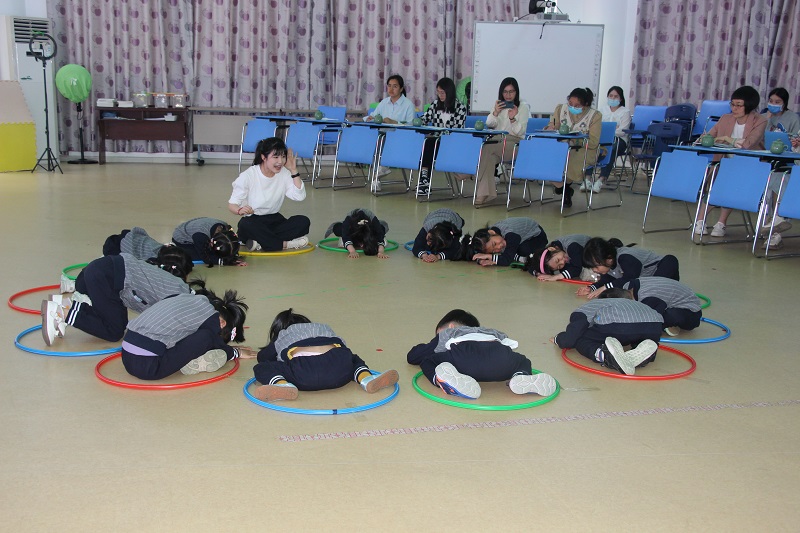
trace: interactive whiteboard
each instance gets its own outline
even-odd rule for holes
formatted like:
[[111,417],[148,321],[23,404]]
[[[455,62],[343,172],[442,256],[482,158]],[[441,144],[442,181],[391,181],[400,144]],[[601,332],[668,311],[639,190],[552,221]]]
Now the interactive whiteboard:
[[567,95],[576,87],[589,87],[597,97],[599,86],[604,26],[600,25],[591,25],[547,22],[521,22],[511,23],[489,22],[475,22],[473,72],[471,91],[471,108],[474,114],[487,113],[492,110],[497,99],[499,85],[505,77],[516,77],[520,87],[520,98],[530,105],[531,113],[551,114],[557,104],[566,102]]

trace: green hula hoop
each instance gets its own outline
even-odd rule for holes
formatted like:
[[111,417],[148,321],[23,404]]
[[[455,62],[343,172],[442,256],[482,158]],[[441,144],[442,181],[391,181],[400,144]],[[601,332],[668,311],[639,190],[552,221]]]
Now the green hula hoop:
[[695,293],[696,296],[700,299],[705,302],[703,305],[701,305],[700,309],[705,309],[711,306],[711,302],[710,298],[706,296],[699,293]]
[[61,272],[69,279],[75,281],[77,276],[72,276],[67,273],[71,271],[81,269],[87,266],[89,263],[79,263],[81,264],[76,264],[65,267]]
[[[329,246],[324,243],[339,241],[339,237],[331,237],[329,238],[323,239],[318,243],[318,247],[325,250],[339,252],[349,253],[346,248],[341,248],[337,246]],[[385,248],[385,252],[393,251],[399,247],[399,244],[395,241],[387,239],[388,246]],[[363,250],[357,250],[358,253],[363,253]]]
[[[429,393],[423,390],[418,384],[418,379],[424,374],[420,370],[412,379],[412,384],[415,390],[422,396],[435,402],[460,408],[487,411],[506,411],[526,409],[542,405],[551,401],[560,393],[560,384],[556,379],[556,389],[551,395],[532,402],[510,405],[485,405],[468,403],[445,399]],[[534,369],[533,374],[542,373]]]

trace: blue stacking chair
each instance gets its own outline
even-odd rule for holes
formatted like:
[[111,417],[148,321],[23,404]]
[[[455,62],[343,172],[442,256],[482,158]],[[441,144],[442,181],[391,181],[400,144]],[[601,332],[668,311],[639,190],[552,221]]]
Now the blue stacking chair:
[[[784,172],[778,194],[778,202],[773,214],[770,225],[770,229],[766,238],[766,245],[765,258],[772,259],[800,256],[798,253],[770,254],[769,242],[774,232],[775,220],[776,215],[789,219],[800,219],[800,176],[797,176],[793,179],[788,179],[788,174]],[[784,240],[787,238],[785,234],[781,234]]]
[[[319,160],[320,143],[324,126],[307,122],[296,122],[289,127],[286,139],[287,147],[293,150],[302,163],[310,179],[312,186],[314,186],[319,174],[321,167]],[[312,168],[309,173],[308,161],[311,161]]]
[[627,153],[624,155],[625,163],[635,150],[641,150],[645,143],[649,126],[654,123],[663,122],[666,114],[667,106],[654,106],[636,105],[633,110],[632,121],[629,127],[630,132]]
[[[708,161],[693,152],[677,150],[662,155],[655,165],[646,203],[642,227],[642,233],[686,230],[686,226],[671,228],[648,230],[646,226],[648,212],[653,197],[666,198],[671,200],[684,202],[690,222],[690,238],[693,238],[694,225],[698,215],[701,203],[702,192],[705,188],[706,178],[708,174]],[[689,204],[695,204],[694,216],[690,213]]]
[[[752,234],[752,253],[755,254],[758,237],[757,228],[761,227],[765,218],[767,204],[764,200],[768,185],[771,170],[771,165],[767,162],[760,161],[756,158],[743,156],[734,156],[730,158],[725,158],[720,162],[716,175],[713,179],[707,196],[705,215],[703,219],[704,228],[710,205],[741,210],[744,217],[745,228],[748,233],[744,240],[719,240],[712,242],[704,242],[704,236],[699,234],[699,243],[706,244],[713,244],[737,242],[749,242]],[[757,212],[756,224],[754,226],[750,216],[750,212]]]
[[478,115],[468,115],[466,118],[464,128],[474,128],[477,121],[483,121],[485,122],[486,117]]
[[[484,141],[484,137],[461,132],[452,132],[452,133],[440,136],[437,142],[437,151],[432,170],[445,173],[449,188],[453,193],[452,198],[456,196],[457,189],[452,180],[452,174],[477,175]],[[430,200],[430,193],[433,188],[433,171],[430,176],[431,180],[426,199]],[[445,190],[448,188],[442,187],[435,190]]]
[[[324,106],[319,106],[318,110],[323,113],[324,118],[333,119],[344,122],[346,119],[346,107]],[[325,126],[321,142],[322,145],[333,145],[337,144],[341,127],[337,126]]]
[[[343,131],[339,134],[332,179],[332,186],[333,190],[355,187],[355,178],[360,177],[364,179],[364,186],[371,181],[373,173],[377,171],[375,160],[380,139],[380,130],[364,126],[354,126],[343,127]],[[354,167],[347,164],[351,184],[344,186],[337,186],[336,181],[339,176],[340,163],[347,163],[359,165],[362,171],[361,176],[356,176],[353,171]],[[367,173],[362,172],[364,164],[368,169]]]
[[[380,151],[379,161],[381,166],[401,169],[403,174],[403,180],[388,181],[381,180],[382,186],[388,184],[401,183],[405,184],[405,190],[388,193],[384,192],[383,194],[395,194],[409,192],[415,171],[419,177],[423,146],[425,141],[425,135],[410,129],[391,129],[386,131]],[[377,173],[374,173],[371,189],[374,194],[378,195],[376,188]],[[405,172],[410,170],[410,176]]]
[[[606,154],[594,165],[589,166],[592,170],[592,179],[597,179],[600,169],[610,163],[615,163],[611,160],[617,141],[616,132],[617,122],[605,121],[601,123],[601,133],[599,143],[599,149],[605,148]],[[589,190],[589,208],[596,210],[612,207],[619,207],[623,204],[621,189],[619,182],[615,188],[618,194],[619,203],[597,207],[593,206],[594,190]]]
[[706,132],[710,131],[722,115],[730,113],[730,102],[727,100],[704,100],[701,104],[692,133],[692,139],[696,139]]
[[682,124],[662,122],[651,124],[647,129],[645,140],[640,153],[636,154],[632,154],[633,164],[633,176],[630,187],[632,192],[641,163],[648,165],[645,171],[649,178],[650,174],[648,169],[652,169],[652,167],[664,152],[672,152],[670,145],[674,145],[678,144],[683,131]]
[[692,104],[688,103],[672,105],[668,107],[665,113],[665,122],[672,122],[680,124],[683,128],[679,143],[686,144],[690,142],[697,114],[697,108]]
[[768,151],[775,140],[782,140],[787,150],[791,150],[791,140],[787,132],[771,131],[765,131],[764,136],[765,146]]
[[[514,149],[514,159],[508,185],[507,210],[530,206],[533,202],[528,186],[528,181],[541,181],[540,197],[538,201],[542,204],[548,203],[554,199],[544,199],[544,189],[547,181],[556,186],[564,186],[566,181],[566,173],[570,155],[570,148],[568,143],[551,139],[536,137],[522,140]],[[522,180],[524,184],[522,197],[523,205],[511,207],[511,192],[514,179]],[[561,213],[564,214],[564,200],[567,194],[562,194],[561,199]],[[574,212],[569,215],[589,211],[587,202],[587,210]]]
[[550,120],[549,118],[529,118],[527,123],[526,130],[526,134],[529,134],[538,131],[542,130],[548,124]]
[[274,137],[276,132],[276,123],[269,120],[256,118],[248,121],[242,128],[242,133],[239,157],[239,173],[241,173],[242,161],[244,153],[255,153],[258,142],[266,138]]

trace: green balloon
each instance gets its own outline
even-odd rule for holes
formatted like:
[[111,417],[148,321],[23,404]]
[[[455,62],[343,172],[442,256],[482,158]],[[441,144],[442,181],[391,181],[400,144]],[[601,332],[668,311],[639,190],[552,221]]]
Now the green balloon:
[[462,104],[467,105],[468,100],[470,95],[466,94],[466,88],[467,84],[471,83],[471,77],[466,77],[459,82],[456,88],[456,97]]
[[412,125],[417,127],[422,126],[422,122],[421,118],[417,117],[415,117],[412,121]]
[[60,68],[57,73],[55,79],[56,85],[60,93],[74,103],[81,103],[89,96],[92,85],[92,81],[91,74],[83,66],[75,64],[69,64]]

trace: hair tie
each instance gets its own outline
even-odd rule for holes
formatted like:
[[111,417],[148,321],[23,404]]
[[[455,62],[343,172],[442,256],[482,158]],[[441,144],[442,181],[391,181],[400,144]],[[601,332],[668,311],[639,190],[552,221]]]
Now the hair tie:
[[236,336],[237,328],[235,327],[233,327],[231,331],[230,340],[229,342],[235,341],[234,340]]
[[546,257],[548,252],[548,249],[544,249],[542,253],[540,260],[540,273],[544,274],[545,273],[544,269]]
[[368,221],[364,219],[360,220],[359,220],[357,224],[360,226],[364,225],[368,223]]

